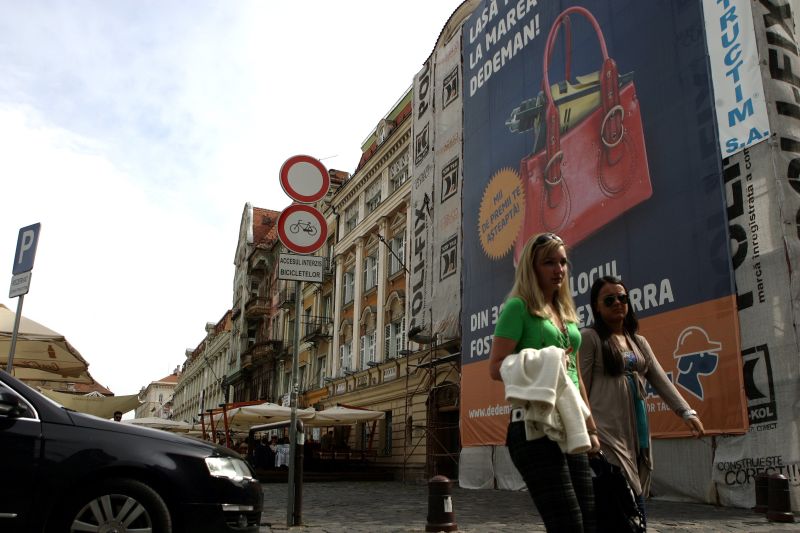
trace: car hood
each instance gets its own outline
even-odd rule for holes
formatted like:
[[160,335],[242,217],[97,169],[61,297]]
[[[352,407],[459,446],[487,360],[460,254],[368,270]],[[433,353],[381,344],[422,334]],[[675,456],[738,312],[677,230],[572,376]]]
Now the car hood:
[[208,455],[214,455],[240,457],[238,453],[225,447],[206,441],[176,434],[166,431],[106,420],[95,416],[65,409],[72,422],[77,426],[123,434],[132,435],[186,445],[205,450]]

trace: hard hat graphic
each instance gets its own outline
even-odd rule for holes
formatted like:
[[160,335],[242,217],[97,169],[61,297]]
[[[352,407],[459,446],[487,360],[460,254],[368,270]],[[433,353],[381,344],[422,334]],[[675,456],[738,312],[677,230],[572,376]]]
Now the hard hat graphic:
[[706,331],[699,327],[691,326],[681,332],[678,338],[676,349],[673,353],[673,357],[678,358],[687,355],[699,353],[711,353],[718,352],[722,346],[721,342],[711,341]]

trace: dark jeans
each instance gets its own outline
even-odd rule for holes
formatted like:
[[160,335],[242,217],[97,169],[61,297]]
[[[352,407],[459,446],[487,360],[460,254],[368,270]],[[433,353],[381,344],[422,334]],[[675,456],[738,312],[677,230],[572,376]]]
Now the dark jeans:
[[528,441],[526,438],[524,421],[509,423],[506,442],[512,461],[524,480],[535,505],[543,519],[547,531],[559,532],[594,533],[596,528],[594,501],[590,467],[587,454],[564,454],[555,442],[546,437]]

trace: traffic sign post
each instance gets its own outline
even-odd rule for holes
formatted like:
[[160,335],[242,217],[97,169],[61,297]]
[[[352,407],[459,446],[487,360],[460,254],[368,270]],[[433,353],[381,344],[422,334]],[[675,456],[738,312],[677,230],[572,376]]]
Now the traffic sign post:
[[[296,155],[286,160],[280,169],[280,182],[283,189],[295,202],[280,213],[277,223],[278,237],[287,249],[297,254],[313,254],[322,246],[327,238],[327,223],[323,215],[311,204],[324,198],[330,189],[330,177],[324,165],[315,158],[305,155]],[[301,471],[297,462],[297,399],[299,388],[297,380],[299,372],[299,347],[301,304],[300,281],[322,282],[322,258],[311,256],[295,256],[281,253],[279,261],[279,279],[295,280],[295,319],[292,372],[290,396],[291,417],[290,422],[290,457],[288,479],[287,523],[289,527],[302,524],[302,473],[295,482],[296,473]]]
[[41,224],[37,223],[20,229],[15,253],[9,297],[19,297],[17,307],[8,357],[7,372],[12,375],[16,344],[24,299],[24,295],[28,293],[30,284]]

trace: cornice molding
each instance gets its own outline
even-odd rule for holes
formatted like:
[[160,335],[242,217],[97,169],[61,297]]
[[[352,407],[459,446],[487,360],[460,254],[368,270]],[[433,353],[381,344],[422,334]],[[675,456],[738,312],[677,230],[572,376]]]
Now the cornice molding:
[[[399,151],[407,145],[411,136],[410,121],[406,121],[404,124],[408,123],[396,141],[390,144],[385,144],[374,157],[378,158],[373,164],[369,165],[369,169],[362,173],[354,175],[347,183],[335,193],[331,203],[339,210],[339,208],[349,204],[354,197],[365,187],[378,172],[384,168],[388,160]],[[381,155],[381,150],[384,150]]]

